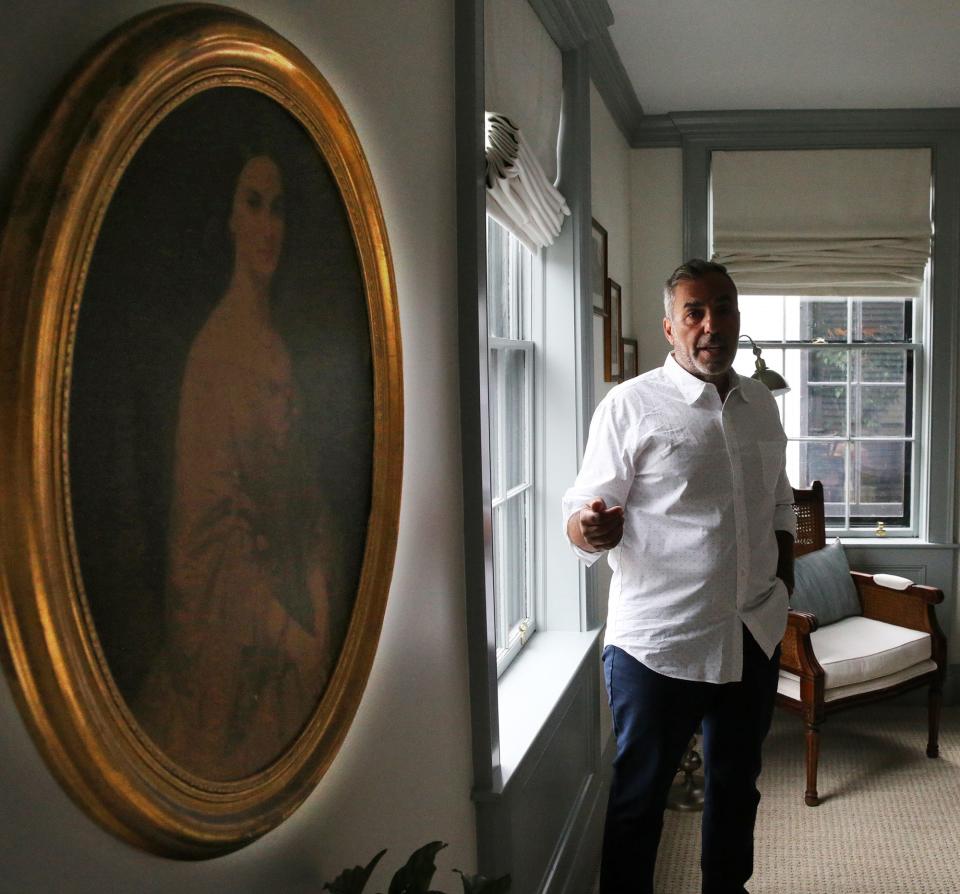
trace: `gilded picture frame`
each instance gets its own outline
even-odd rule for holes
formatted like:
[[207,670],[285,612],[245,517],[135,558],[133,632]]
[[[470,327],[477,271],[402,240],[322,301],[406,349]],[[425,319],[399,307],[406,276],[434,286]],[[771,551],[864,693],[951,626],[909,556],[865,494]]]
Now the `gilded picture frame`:
[[279,824],[302,802],[333,761],[357,709],[374,659],[390,584],[398,529],[403,443],[403,392],[397,298],[386,228],[371,171],[346,111],[321,73],[292,44],[252,17],[221,7],[187,3],[146,12],[108,35],[81,63],[40,132],[13,200],[0,247],[2,501],[0,544],[4,662],[17,702],[45,759],[73,799],[102,825],[141,848],[179,858],[208,858],[242,847]]

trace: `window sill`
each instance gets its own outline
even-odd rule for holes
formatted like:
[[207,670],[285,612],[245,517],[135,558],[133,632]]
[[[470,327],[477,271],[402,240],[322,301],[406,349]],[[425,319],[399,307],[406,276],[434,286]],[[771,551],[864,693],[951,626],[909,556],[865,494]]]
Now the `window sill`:
[[[917,538],[891,537],[878,538],[874,537],[840,537],[843,546],[873,548],[903,548],[948,550],[957,550],[960,544],[939,543],[921,540]],[[828,541],[833,539],[828,533],[827,537]]]
[[580,667],[589,656],[601,631],[593,630],[588,632],[538,631],[501,676],[498,687],[501,786],[506,786],[576,676]]

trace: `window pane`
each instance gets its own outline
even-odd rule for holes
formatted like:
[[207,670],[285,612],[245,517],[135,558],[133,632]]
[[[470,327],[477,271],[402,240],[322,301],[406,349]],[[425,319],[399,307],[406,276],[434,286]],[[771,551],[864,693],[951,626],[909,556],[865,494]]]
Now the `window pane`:
[[829,342],[847,342],[847,304],[846,300],[795,299],[798,312],[794,314],[787,313],[787,340],[811,341],[820,338]]
[[906,350],[874,348],[856,352],[860,357],[860,381],[865,382],[896,382],[901,383],[905,381],[907,359]]
[[862,385],[854,387],[854,434],[864,436],[904,437],[907,433],[906,403],[906,387],[899,385]]
[[502,352],[501,368],[504,379],[504,404],[501,409],[503,414],[505,491],[527,481],[526,443],[528,414],[527,409],[527,353],[521,350],[507,350]]
[[739,297],[738,302],[741,318],[741,333],[749,336],[755,341],[781,341],[784,335],[784,299],[780,296],[765,296],[745,295]]
[[819,479],[823,485],[827,516],[843,519],[846,490],[846,457],[847,443],[840,441],[800,443],[800,480],[809,483]]
[[526,617],[527,593],[527,518],[529,507],[530,491],[524,491],[494,509],[495,569],[495,587],[498,617],[502,623],[497,623],[497,649],[506,648],[505,634]]
[[851,516],[877,518],[899,517],[904,515],[905,493],[906,445],[902,442],[862,442],[853,445],[855,497],[851,502]]
[[501,433],[501,403],[500,396],[502,388],[501,381],[503,374],[502,352],[493,349],[490,353],[488,391],[488,398],[489,402],[488,411],[489,427],[492,499],[500,499],[504,494],[502,467],[502,451],[500,443]]
[[847,383],[847,377],[849,356],[845,349],[815,349],[804,352],[807,366],[806,373],[807,380],[811,382],[830,383]]
[[807,403],[806,412],[801,418],[801,430],[798,434],[804,436],[847,435],[847,387],[843,385],[810,385],[807,390]]
[[907,318],[908,301],[868,301],[853,301],[854,341],[897,341],[904,340],[906,335],[905,323]]
[[804,389],[801,383],[792,383],[792,391],[785,396],[784,428],[788,437],[798,437],[847,436],[847,387],[843,385],[808,385]]
[[511,294],[510,271],[509,238],[507,231],[490,218],[487,218],[487,314],[490,335],[498,337],[508,337],[510,313],[509,308]]

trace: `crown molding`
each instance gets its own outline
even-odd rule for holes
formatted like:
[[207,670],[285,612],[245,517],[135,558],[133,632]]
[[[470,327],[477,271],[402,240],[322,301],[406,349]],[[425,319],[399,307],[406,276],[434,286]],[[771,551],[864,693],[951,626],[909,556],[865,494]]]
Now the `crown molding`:
[[817,145],[825,140],[832,146],[844,138],[854,145],[879,141],[881,145],[892,139],[903,144],[927,142],[932,134],[960,131],[960,107],[918,109],[833,109],[811,110],[736,110],[681,112],[643,116],[631,139],[631,147],[680,146],[689,141],[729,142],[734,148],[749,143],[761,148],[768,143],[780,144],[784,137],[796,137],[797,147]]
[[618,52],[607,29],[589,43],[590,76],[627,143],[632,146],[635,138],[636,132],[643,119],[643,111]]
[[554,41],[562,51],[573,50],[606,33],[615,19],[607,0],[529,0],[530,4]]

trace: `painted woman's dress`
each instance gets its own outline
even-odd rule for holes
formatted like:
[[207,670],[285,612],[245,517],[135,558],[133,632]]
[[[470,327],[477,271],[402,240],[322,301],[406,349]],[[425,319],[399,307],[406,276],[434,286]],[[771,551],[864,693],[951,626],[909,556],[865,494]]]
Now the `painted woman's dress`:
[[289,355],[279,335],[225,300],[217,306],[191,346],[181,390],[170,519],[165,644],[161,662],[145,686],[138,716],[157,746],[186,769],[210,779],[239,779],[263,768],[281,754],[307,722],[327,684],[332,662],[327,621],[331,539],[301,434],[300,405]]

